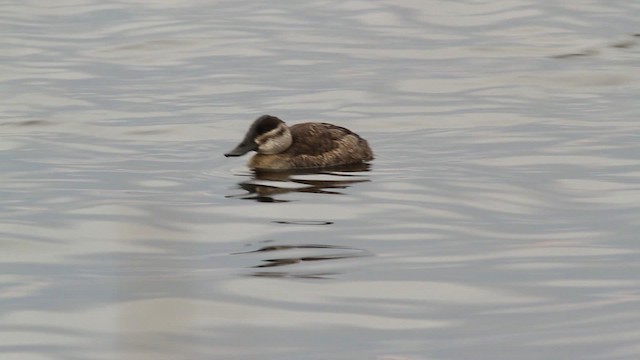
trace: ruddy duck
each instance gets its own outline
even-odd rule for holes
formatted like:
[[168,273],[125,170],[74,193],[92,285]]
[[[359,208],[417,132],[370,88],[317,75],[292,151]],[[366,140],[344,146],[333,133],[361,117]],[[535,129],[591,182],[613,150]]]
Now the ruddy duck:
[[366,140],[346,128],[326,123],[313,122],[296,124],[289,127],[281,120],[275,116],[263,115],[256,119],[249,129],[241,143],[234,149],[224,155],[228,157],[243,155],[252,150],[258,152],[247,162],[250,168],[258,170],[282,170],[331,167],[365,162],[373,159],[373,154]]

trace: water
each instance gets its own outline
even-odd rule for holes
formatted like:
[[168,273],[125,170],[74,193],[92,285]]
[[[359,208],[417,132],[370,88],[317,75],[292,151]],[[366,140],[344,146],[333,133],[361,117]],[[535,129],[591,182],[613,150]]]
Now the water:
[[[457,359],[638,359],[640,352],[640,248],[638,244],[640,199],[640,71],[640,4],[632,1],[567,1],[560,3],[525,1],[284,1],[272,4],[246,1],[180,2],[64,0],[53,2],[6,1],[2,6],[0,139],[0,358],[5,359],[373,359],[384,360]],[[368,139],[377,155],[371,166],[316,174],[282,174],[278,177],[255,176],[243,165],[246,160],[221,156],[241,139],[252,120],[265,112],[292,122],[325,121],[348,127]]]

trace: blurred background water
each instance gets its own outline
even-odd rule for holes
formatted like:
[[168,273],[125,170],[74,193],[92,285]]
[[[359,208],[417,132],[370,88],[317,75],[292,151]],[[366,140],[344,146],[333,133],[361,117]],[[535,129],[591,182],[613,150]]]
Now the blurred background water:
[[[183,1],[9,0],[0,4],[0,92],[0,359],[350,359],[405,360],[430,359],[637,359],[640,355],[640,70],[640,1],[571,0],[559,2],[524,0],[472,1],[353,0],[341,1]],[[368,139],[377,155],[371,166],[330,172],[257,177],[243,165],[246,160],[221,156],[239,141],[253,119],[266,112],[290,122],[325,121],[348,127]]]

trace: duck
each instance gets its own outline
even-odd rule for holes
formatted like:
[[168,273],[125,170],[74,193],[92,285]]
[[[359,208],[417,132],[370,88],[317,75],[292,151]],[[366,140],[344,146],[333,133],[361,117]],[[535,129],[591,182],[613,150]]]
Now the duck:
[[323,122],[311,122],[301,123],[290,126],[276,116],[262,115],[255,120],[248,130],[243,140],[232,150],[224,154],[227,158],[241,156],[251,151],[257,152],[247,163],[248,167],[255,170],[272,171],[324,168],[363,163],[374,159],[373,153],[367,141],[352,131],[343,127]]

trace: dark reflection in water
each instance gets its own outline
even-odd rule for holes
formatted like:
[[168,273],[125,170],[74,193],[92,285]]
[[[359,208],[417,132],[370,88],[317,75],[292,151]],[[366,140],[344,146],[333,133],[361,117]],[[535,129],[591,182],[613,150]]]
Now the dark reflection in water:
[[48,121],[37,119],[38,120],[33,119],[35,120],[14,121],[5,121],[0,124],[1,125],[20,126],[18,127],[27,126],[40,126],[53,125]]
[[273,221],[273,223],[283,224],[298,225],[330,225],[334,223],[330,221],[311,221],[313,220],[305,221],[286,221],[282,220],[280,221]]
[[[320,261],[345,259],[372,256],[374,254],[367,250],[343,246],[328,245],[320,244],[304,244],[302,245],[274,245],[264,246],[255,250],[238,253],[234,255],[269,253],[269,258],[260,259],[261,263],[251,268],[269,268]],[[331,275],[335,275],[337,272],[307,272],[295,270],[288,271],[262,271],[250,273],[252,276],[263,277],[298,278],[326,278]]]
[[260,202],[286,202],[289,200],[276,199],[274,196],[294,192],[299,192],[325,194],[332,194],[339,195],[343,193],[338,190],[347,188],[353,184],[371,181],[367,178],[358,173],[366,172],[370,170],[370,165],[365,163],[330,168],[326,169],[302,170],[298,170],[274,172],[263,172],[257,171],[252,174],[250,180],[246,180],[238,183],[239,188],[246,190],[248,194],[232,195],[226,197],[240,198],[247,200],[254,200]]
[[579,51],[560,54],[551,56],[551,58],[560,59],[574,58],[577,57],[592,56],[600,54],[601,51],[606,48],[623,49],[629,49],[634,47],[640,44],[639,37],[640,39],[640,34],[634,34],[630,36],[630,37],[595,48],[589,48]]
[[250,275],[257,277],[272,278],[287,278],[310,279],[328,279],[332,277],[336,273],[322,273],[300,274],[294,274],[287,272],[255,272]]

